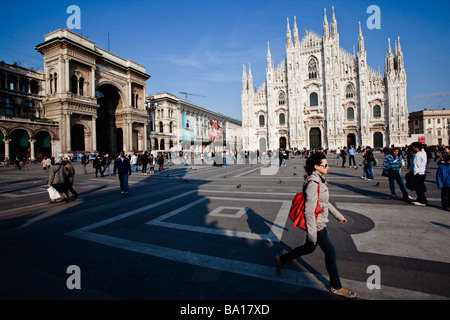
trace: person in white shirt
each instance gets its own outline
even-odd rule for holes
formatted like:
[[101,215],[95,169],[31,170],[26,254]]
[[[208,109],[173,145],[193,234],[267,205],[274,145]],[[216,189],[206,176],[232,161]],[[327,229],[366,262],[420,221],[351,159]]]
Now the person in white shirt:
[[410,166],[410,171],[412,171],[414,175],[414,185],[417,196],[417,201],[411,203],[415,205],[422,206],[427,206],[427,199],[425,194],[426,190],[425,181],[426,177],[427,165],[427,155],[423,148],[423,144],[419,142],[412,142],[412,149],[415,153],[412,159]]
[[138,158],[136,154],[134,153],[131,157],[130,159],[131,169],[132,172],[137,172],[137,162]]

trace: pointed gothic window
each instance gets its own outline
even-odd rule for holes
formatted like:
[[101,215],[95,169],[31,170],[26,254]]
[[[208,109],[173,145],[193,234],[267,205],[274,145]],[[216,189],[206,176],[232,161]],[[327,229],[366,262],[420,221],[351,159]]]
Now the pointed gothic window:
[[318,106],[318,94],[315,92],[314,92],[310,94],[310,105],[311,107],[315,106]]
[[285,105],[286,98],[285,100],[285,94],[282,90],[279,94],[279,105]]
[[346,98],[353,98],[354,96],[354,88],[353,83],[352,85],[351,83],[347,85],[346,90]]
[[314,79],[318,78],[318,62],[316,58],[315,57],[311,57],[308,63],[308,67],[309,79]]

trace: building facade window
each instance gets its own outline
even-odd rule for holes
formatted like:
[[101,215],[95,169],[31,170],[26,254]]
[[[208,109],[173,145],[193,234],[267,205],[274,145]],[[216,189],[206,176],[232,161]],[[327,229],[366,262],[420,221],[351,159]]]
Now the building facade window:
[[311,57],[308,63],[308,75],[309,79],[314,79],[318,78],[318,62],[316,58],[315,57]]
[[347,120],[352,121],[354,120],[354,109],[353,107],[349,107],[348,109],[347,107]]
[[310,94],[310,105],[311,107],[315,106],[318,106],[318,94],[315,92],[314,92]]
[[346,88],[346,98],[353,98],[354,96],[354,88],[353,84],[348,84]]
[[265,119],[264,115],[260,115],[259,118],[259,124],[260,126],[264,126],[265,124]]
[[285,125],[286,121],[285,123],[285,115],[284,113],[280,113],[279,116],[279,124],[281,125]]
[[285,93],[281,91],[279,94],[278,100],[278,104],[281,105],[285,105],[286,100],[285,95]]
[[373,117],[376,118],[381,118],[381,107],[379,105],[375,105],[373,109]]

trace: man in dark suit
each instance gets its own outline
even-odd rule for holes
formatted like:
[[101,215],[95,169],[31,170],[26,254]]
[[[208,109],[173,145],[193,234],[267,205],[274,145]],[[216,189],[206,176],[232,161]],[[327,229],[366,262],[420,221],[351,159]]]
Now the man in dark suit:
[[128,183],[128,176],[131,175],[131,167],[130,162],[128,158],[124,156],[124,152],[122,151],[121,150],[119,157],[115,160],[114,165],[114,175],[115,177],[117,172],[119,174],[119,178],[121,191],[122,194],[128,195],[129,188]]

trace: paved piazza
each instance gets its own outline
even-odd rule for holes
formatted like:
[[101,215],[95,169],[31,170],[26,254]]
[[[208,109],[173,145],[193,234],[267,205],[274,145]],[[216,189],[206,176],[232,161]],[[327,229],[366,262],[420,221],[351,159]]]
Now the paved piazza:
[[[46,188],[47,173],[38,165],[20,171],[9,168],[0,168],[0,277],[1,281],[0,294],[1,299],[61,299],[254,300],[341,299],[329,293],[329,284],[323,254],[320,249],[285,266],[280,277],[275,274],[274,255],[304,243],[305,232],[292,228],[288,215],[291,200],[302,184],[304,159],[300,157],[288,159],[286,168],[268,167],[261,164],[245,164],[216,167],[208,165],[173,165],[167,170],[148,177],[134,172],[130,178],[130,196],[121,196],[117,177],[96,178],[92,166],[88,167],[88,175],[83,175],[80,164],[76,164],[75,188],[80,194],[78,200],[67,203],[49,204]],[[327,177],[332,201],[349,222],[341,226],[330,214],[329,231],[337,251],[339,269],[343,285],[356,292],[360,299],[426,299],[437,300],[450,298],[450,253],[448,246],[450,239],[450,214],[440,208],[440,193],[434,181],[436,167],[432,161],[427,180],[429,207],[417,207],[399,199],[391,199],[387,179],[381,176],[381,167],[374,167],[375,181],[362,181],[361,155],[357,155],[358,168],[341,168],[341,161],[329,154],[330,173]],[[66,269],[73,264],[80,267],[81,289],[68,290],[66,283],[70,275]],[[368,289],[373,265],[379,268],[380,289]],[[383,155],[377,154],[381,163]]]

